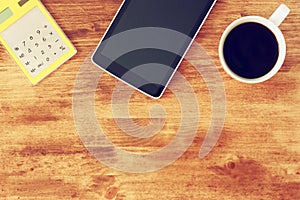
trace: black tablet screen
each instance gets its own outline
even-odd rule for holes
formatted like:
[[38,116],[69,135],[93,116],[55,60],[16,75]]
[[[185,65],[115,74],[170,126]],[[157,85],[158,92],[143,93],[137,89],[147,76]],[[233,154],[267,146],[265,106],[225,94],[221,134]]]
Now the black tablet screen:
[[96,50],[92,58],[93,62],[110,73],[143,92],[153,97],[160,97],[180,62],[183,56],[202,23],[216,0],[125,0],[114,20]]

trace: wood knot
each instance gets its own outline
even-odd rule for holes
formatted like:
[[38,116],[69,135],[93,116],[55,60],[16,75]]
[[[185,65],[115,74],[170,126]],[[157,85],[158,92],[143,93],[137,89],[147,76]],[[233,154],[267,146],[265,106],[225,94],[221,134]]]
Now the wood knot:
[[231,161],[227,163],[226,166],[228,169],[232,169],[232,170],[236,168],[236,163]]
[[229,154],[229,156],[228,154],[225,158],[225,163],[224,167],[227,169],[231,170],[236,169],[240,162],[241,161],[239,156]]
[[118,188],[116,187],[110,187],[107,191],[105,195],[106,200],[107,199],[111,199],[115,198],[118,192]]

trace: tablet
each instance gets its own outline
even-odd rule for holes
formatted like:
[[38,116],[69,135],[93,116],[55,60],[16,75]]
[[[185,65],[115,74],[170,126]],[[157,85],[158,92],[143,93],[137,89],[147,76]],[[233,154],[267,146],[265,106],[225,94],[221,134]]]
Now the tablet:
[[133,0],[125,0],[122,4],[113,20],[92,56],[92,62],[96,65],[110,74],[128,84],[143,93],[153,98],[160,98],[164,92],[166,88],[192,42],[216,1],[217,0]]

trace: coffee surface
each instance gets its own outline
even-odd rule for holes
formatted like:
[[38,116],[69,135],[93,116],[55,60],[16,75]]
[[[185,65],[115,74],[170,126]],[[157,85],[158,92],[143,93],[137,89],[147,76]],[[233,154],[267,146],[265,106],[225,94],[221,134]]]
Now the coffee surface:
[[266,27],[258,23],[251,22],[242,24],[236,27],[231,31],[227,37],[225,42],[223,51],[225,60],[230,70],[239,76],[250,79],[258,78],[263,76],[272,70],[276,63],[279,55],[279,49],[277,40],[274,34]]

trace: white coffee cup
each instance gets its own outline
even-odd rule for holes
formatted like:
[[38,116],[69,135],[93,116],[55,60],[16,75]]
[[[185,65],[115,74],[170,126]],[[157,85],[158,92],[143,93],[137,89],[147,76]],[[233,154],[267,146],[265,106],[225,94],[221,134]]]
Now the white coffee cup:
[[[286,54],[286,44],[285,39],[281,31],[278,27],[284,20],[288,15],[290,13],[290,9],[286,5],[282,4],[272,15],[269,19],[264,18],[259,16],[247,16],[236,20],[229,25],[224,32],[221,38],[219,46],[219,53],[220,61],[225,71],[233,78],[241,82],[248,83],[258,83],[263,82],[273,77],[280,69],[284,62]],[[233,72],[228,66],[224,57],[223,48],[224,50],[224,44],[230,32],[239,25],[250,22],[258,23],[269,29],[275,36],[278,43],[279,55],[276,63],[272,69],[266,74],[260,77],[251,79],[249,78],[242,77]]]

